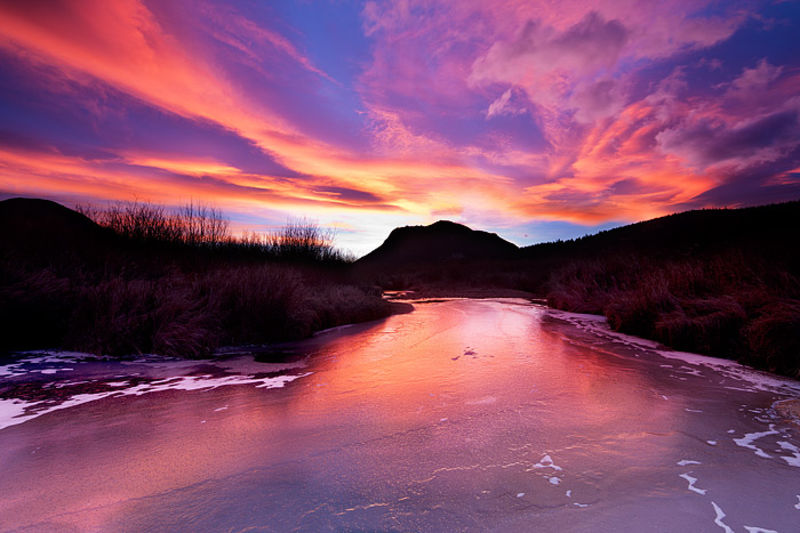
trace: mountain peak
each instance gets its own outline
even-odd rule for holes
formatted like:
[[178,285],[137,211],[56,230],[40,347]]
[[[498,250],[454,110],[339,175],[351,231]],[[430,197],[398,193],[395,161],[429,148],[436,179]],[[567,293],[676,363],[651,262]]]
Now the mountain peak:
[[458,260],[493,259],[509,257],[517,252],[517,246],[492,233],[472,229],[462,224],[446,220],[441,220],[427,226],[407,226],[394,229],[383,244],[362,258],[358,262],[362,265],[393,267],[402,264],[413,264]]

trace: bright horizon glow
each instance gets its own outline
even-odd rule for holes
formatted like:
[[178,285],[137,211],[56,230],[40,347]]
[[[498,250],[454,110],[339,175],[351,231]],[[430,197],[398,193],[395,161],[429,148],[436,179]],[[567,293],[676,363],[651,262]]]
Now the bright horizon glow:
[[694,208],[753,205],[800,198],[800,6],[792,2],[676,0],[644,4],[627,0],[536,2],[441,1],[269,3],[199,1],[91,0],[0,3],[0,197],[27,196],[50,198],[70,205],[136,199],[171,205],[199,200],[221,207],[235,228],[262,231],[301,217],[338,229],[337,245],[361,255],[378,246],[393,227],[447,219],[495,232],[519,245],[580,236],[601,229]]

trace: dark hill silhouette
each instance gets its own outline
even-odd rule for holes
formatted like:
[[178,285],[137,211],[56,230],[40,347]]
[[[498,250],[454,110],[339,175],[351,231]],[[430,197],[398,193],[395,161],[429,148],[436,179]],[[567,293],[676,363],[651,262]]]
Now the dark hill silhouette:
[[427,226],[407,226],[394,229],[383,244],[356,262],[357,267],[374,269],[385,268],[395,269],[399,266],[447,261],[499,259],[514,257],[518,252],[518,247],[493,233],[473,230],[463,225],[448,221],[439,221]]
[[84,215],[55,202],[41,199],[13,198],[0,201],[0,253],[10,255],[18,260],[37,263],[43,261],[50,262],[63,260],[67,256],[82,260],[96,259],[105,252],[108,247],[118,242],[116,236],[107,229],[100,226]]
[[706,209],[683,212],[624,226],[573,240],[538,244],[522,248],[520,256],[524,258],[563,258],[576,259],[583,256],[634,251],[639,254],[646,253],[659,257],[687,256],[717,252],[735,247],[742,249],[756,249],[760,252],[776,253],[785,257],[793,256],[796,260],[796,247],[791,244],[797,237],[797,229],[800,225],[800,200],[778,204],[735,209]]

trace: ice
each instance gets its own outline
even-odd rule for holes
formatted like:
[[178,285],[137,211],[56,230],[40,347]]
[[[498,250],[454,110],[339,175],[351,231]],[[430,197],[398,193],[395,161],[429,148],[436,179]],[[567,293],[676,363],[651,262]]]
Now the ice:
[[228,409],[228,405],[227,405],[214,409],[214,412],[220,412]]
[[706,440],[707,444],[714,446],[718,445],[717,444],[717,441],[715,440]]
[[517,493],[516,497],[518,498],[522,498],[525,494],[524,492],[520,492],[518,493]]
[[551,476],[553,477],[549,477],[548,480],[551,484],[556,485],[560,484],[561,481],[560,478],[556,477],[557,476]]
[[722,510],[716,503],[712,501],[712,505],[716,514],[715,518],[714,523],[724,530],[727,533],[734,533],[733,529],[732,529],[721,520],[727,516]]
[[671,359],[678,359],[691,364],[709,367],[725,377],[746,383],[750,388],[741,388],[726,386],[725,388],[734,390],[776,392],[785,394],[789,393],[795,395],[800,392],[800,382],[758,371],[733,361],[690,353],[668,350],[655,350],[659,355]]
[[688,486],[688,490],[698,493],[698,494],[705,495],[707,491],[706,489],[701,489],[697,488],[694,484],[698,479],[692,476],[687,473],[681,474],[678,476],[688,481],[689,485]]
[[753,526],[743,526],[748,532],[749,533],[779,533],[775,530],[767,529],[759,527]]
[[747,433],[742,437],[737,439],[733,439],[734,443],[742,447],[752,449],[757,456],[765,458],[771,458],[771,456],[758,447],[753,444],[754,441],[769,435],[779,434],[774,429],[774,425],[771,424],[768,431],[761,432]]
[[798,510],[800,510],[800,495],[796,495],[797,499],[798,499],[798,503],[794,505],[794,508]]

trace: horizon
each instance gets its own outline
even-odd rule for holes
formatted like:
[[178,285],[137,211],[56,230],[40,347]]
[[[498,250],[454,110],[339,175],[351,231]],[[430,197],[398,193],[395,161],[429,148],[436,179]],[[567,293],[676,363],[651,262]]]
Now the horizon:
[[[495,235],[505,241],[514,245],[520,250],[539,245],[565,243],[595,236],[608,231],[642,223],[646,223],[656,219],[674,216],[695,211],[742,209],[740,208],[718,207],[707,207],[698,209],[668,213],[652,219],[647,219],[595,230],[589,233],[563,238],[559,238],[520,245],[509,239],[500,232],[490,231],[484,228],[476,227],[449,219],[440,219],[424,224],[410,224],[391,228],[376,246],[359,255],[353,254],[353,259],[358,260],[370,254],[385,244],[389,236],[394,230],[406,228],[426,228],[443,222],[462,226],[474,232],[482,232]],[[31,197],[5,197],[0,194],[0,202],[17,199],[54,201],[60,205],[74,210],[79,213],[84,214],[80,211],[56,201],[43,198]],[[800,198],[796,199],[766,204],[760,204],[746,207],[754,208],[767,207],[796,202],[800,202]],[[351,250],[341,248],[336,242],[336,237],[334,232],[333,248],[348,254]],[[317,225],[312,221],[298,219],[289,221],[288,224],[295,223]],[[279,232],[282,226],[271,227],[269,232]],[[320,227],[324,229],[336,229],[327,227]],[[242,236],[233,233],[233,237]],[[249,231],[245,227],[243,231]]]
[[211,202],[227,215],[234,231],[266,231],[300,217],[337,229],[337,246],[360,257],[379,246],[393,228],[448,220],[494,233],[519,246],[576,238],[619,226],[698,208],[745,207],[800,199],[800,48],[795,37],[800,25],[798,4],[765,2],[729,3],[673,1],[633,8],[623,0],[600,1],[591,10],[571,1],[554,8],[541,4],[438,2],[277,3],[266,5],[118,0],[111,2],[10,3],[0,7],[0,117],[0,198],[19,196],[47,198],[69,206],[140,200],[176,207],[188,201]]

